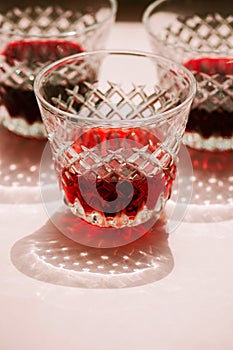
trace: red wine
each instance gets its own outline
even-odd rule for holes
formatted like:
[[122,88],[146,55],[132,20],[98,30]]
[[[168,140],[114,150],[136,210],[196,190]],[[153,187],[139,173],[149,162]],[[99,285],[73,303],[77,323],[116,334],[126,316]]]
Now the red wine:
[[3,50],[2,55],[4,55],[7,62],[11,65],[15,65],[16,62],[26,62],[27,67],[34,67],[34,65],[38,66],[39,63],[46,63],[52,61],[57,60],[72,54],[78,53],[83,51],[82,47],[78,44],[71,42],[63,40],[37,40],[33,41],[22,40],[18,41],[12,42]]
[[200,134],[204,138],[208,138],[212,136],[218,137],[229,138],[233,136],[233,100],[232,96],[233,86],[233,59],[225,58],[200,58],[196,59],[193,59],[183,64],[194,74],[197,81],[198,86],[203,92],[203,94],[208,95],[208,99],[200,97],[200,103],[198,104],[198,97],[196,97],[195,107],[191,110],[186,128],[186,132],[195,132]]
[[[62,40],[37,40],[33,41],[23,40],[12,42],[2,51],[1,55],[3,55],[8,66],[7,72],[5,71],[2,73],[7,73],[7,79],[0,82],[0,95],[2,104],[5,106],[9,114],[13,118],[23,118],[30,124],[41,120],[41,116],[33,90],[33,82],[35,73],[43,65],[69,55],[85,51],[80,45],[75,43]],[[17,76],[15,72],[17,68],[22,72]],[[23,68],[20,68],[23,61]],[[2,68],[3,71],[6,68]]]
[[[70,150],[66,151],[66,159],[69,159],[69,164],[64,166],[62,170],[61,181],[67,203],[72,207],[78,205],[83,213],[83,218],[87,219],[92,218],[92,223],[97,223],[101,222],[100,226],[110,226],[117,222],[116,226],[124,226],[124,221],[133,223],[139,213],[146,209],[148,211],[154,211],[159,199],[164,198],[166,201],[170,195],[172,183],[176,172],[176,167],[170,155],[163,150],[159,151],[155,161],[151,161],[151,154],[157,150],[159,141],[155,135],[143,128],[94,128],[83,133],[73,144]],[[167,166],[163,169],[157,165],[160,159],[166,155],[169,160]],[[145,146],[148,146],[147,150],[143,150],[140,156],[133,157]],[[96,215],[99,219],[94,219]]]

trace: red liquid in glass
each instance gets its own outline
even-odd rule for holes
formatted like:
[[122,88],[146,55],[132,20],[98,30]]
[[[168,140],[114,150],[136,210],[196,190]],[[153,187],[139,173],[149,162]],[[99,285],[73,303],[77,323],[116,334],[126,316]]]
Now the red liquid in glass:
[[[78,44],[62,40],[43,40],[27,41],[22,40],[10,43],[3,51],[0,55],[3,55],[8,66],[7,71],[9,71],[8,78],[0,83],[0,93],[1,101],[8,111],[9,115],[13,118],[23,118],[30,124],[41,120],[41,116],[33,90],[33,78],[30,82],[29,76],[34,76],[36,70],[44,64],[46,64],[75,53],[83,52],[82,47]],[[18,66],[22,71],[17,79],[15,72]],[[24,68],[20,68],[20,62],[24,63]],[[6,68],[2,68],[3,71]]]
[[[72,206],[78,203],[82,208],[87,218],[95,213],[102,218],[101,226],[109,226],[115,219],[120,227],[125,217],[132,223],[138,214],[145,209],[153,211],[157,205],[158,201],[161,196],[166,200],[169,198],[172,184],[176,171],[176,167],[170,155],[163,150],[158,150],[158,142],[160,141],[152,133],[142,128],[94,128],[85,132],[74,142],[70,151],[66,153],[66,157],[70,158],[75,149],[77,156],[70,161],[70,164],[62,169],[62,185],[68,204]],[[167,156],[167,164],[165,168],[158,167],[156,161],[153,163],[150,159],[151,154],[157,150],[158,151],[157,160]],[[144,155],[143,161],[140,160],[130,161],[131,155],[148,145],[147,150],[143,151]],[[85,150],[94,148],[93,153],[98,156],[97,162],[88,156]],[[109,161],[100,161],[112,152],[113,155]],[[121,148],[125,150],[119,156],[118,152]],[[138,165],[144,161],[145,168]],[[126,157],[122,161],[122,154]]]
[[[191,110],[186,128],[186,132],[195,132],[200,134],[204,138],[208,138],[211,136],[219,136],[225,138],[229,138],[233,136],[233,107],[228,106],[233,104],[232,92],[233,90],[233,59],[225,58],[201,58],[197,59],[193,59],[185,63],[184,66],[186,67],[195,75],[198,85],[202,85],[201,89],[205,90],[205,94],[211,94],[215,88],[214,95],[216,92],[216,102],[214,102],[214,98],[211,99],[212,107],[211,106],[207,109],[202,103]],[[227,95],[229,96],[229,101],[225,103]],[[225,84],[227,79],[229,83]],[[204,80],[206,84],[202,84]],[[221,94],[220,89],[222,90],[222,97]]]

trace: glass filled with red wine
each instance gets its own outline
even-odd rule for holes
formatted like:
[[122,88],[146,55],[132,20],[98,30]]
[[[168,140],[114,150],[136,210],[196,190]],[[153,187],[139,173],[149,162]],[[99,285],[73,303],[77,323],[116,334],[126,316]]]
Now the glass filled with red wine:
[[192,102],[195,95],[196,82],[190,71],[181,65],[169,59],[148,53],[100,50],[99,51],[85,52],[60,60],[42,69],[36,77],[34,88],[52,151],[56,173],[60,188],[64,195],[64,201],[74,214],[88,223],[103,228],[112,228],[133,227],[152,220],[152,224],[158,219],[171,194],[173,182],[177,171],[178,153]]
[[197,93],[189,117],[184,138],[184,144],[196,149],[214,151],[224,151],[233,149],[233,21],[232,17],[233,11],[233,4],[232,0],[221,1],[217,0],[157,0],[147,7],[143,15],[143,20],[151,45],[153,52],[169,57],[173,57],[177,61],[187,67],[195,76],[197,83]]
[[27,0],[21,1],[12,0],[9,4],[5,2],[0,4],[0,120],[6,128],[17,134],[27,137],[40,138],[46,138],[46,133],[33,90],[34,79],[39,70],[45,65],[64,57],[85,51],[104,48],[109,30],[116,16],[117,4],[115,0],[102,0],[66,1],[62,0],[56,1],[39,1]]

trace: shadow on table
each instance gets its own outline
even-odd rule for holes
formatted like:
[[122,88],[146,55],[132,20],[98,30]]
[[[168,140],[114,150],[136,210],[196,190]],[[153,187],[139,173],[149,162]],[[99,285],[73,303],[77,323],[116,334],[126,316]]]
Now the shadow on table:
[[182,186],[189,186],[191,181],[193,187],[192,196],[186,216],[184,221],[191,222],[219,222],[228,220],[233,218],[233,152],[211,152],[205,151],[205,152],[192,149],[188,149],[191,158],[193,169],[193,174],[191,179],[183,179]]
[[0,194],[1,192],[0,201],[2,203],[10,203],[14,204],[23,203],[31,203],[38,202],[40,198],[38,187],[39,179],[39,173],[41,157],[46,143],[46,141],[25,138],[10,132],[2,126],[0,126],[0,147],[1,151],[0,162],[1,169],[0,178]]
[[85,246],[71,240],[62,234],[50,220],[35,233],[20,240],[12,247],[11,254],[11,258],[14,265],[17,269],[26,275],[41,281],[58,285],[85,288],[121,288],[138,286],[154,282],[165,278],[172,270],[174,266],[174,262],[172,254],[168,244],[168,235],[165,231],[165,219],[160,219],[144,236],[129,244],[120,247],[112,248],[95,248]]

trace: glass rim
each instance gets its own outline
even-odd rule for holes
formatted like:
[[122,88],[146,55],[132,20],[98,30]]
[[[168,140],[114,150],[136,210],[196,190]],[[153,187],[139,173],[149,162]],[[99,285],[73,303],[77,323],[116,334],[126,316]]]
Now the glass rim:
[[181,49],[186,52],[190,52],[203,55],[206,54],[225,54],[228,56],[233,53],[233,49],[226,50],[212,49],[199,49],[192,46],[187,45],[183,44],[183,45],[178,43],[176,44],[169,43],[162,39],[157,35],[154,32],[149,23],[149,20],[152,13],[158,6],[164,3],[165,4],[169,1],[165,0],[155,0],[155,1],[148,5],[143,13],[142,17],[142,21],[147,31],[152,38],[157,40],[158,42],[162,43],[167,46],[170,47],[177,49]]
[[[117,0],[107,0],[109,3],[111,11],[110,14],[101,21],[93,24],[89,25],[83,29],[78,31],[66,31],[59,33],[55,35],[56,38],[60,38],[78,36],[90,31],[94,30],[94,29],[99,27],[110,20],[110,19],[115,17],[117,12],[118,7],[118,3]],[[4,30],[0,28],[0,34],[14,35],[19,36],[26,38],[47,38],[51,37],[51,34],[43,33],[36,34],[32,34],[18,30]],[[54,5],[51,4],[52,7],[56,6],[56,4]],[[3,16],[5,15],[1,13]]]
[[[43,67],[39,72],[35,78],[34,83],[34,92],[37,99],[45,108],[54,114],[61,118],[74,121],[75,117],[78,120],[83,121],[96,122],[94,123],[102,122],[100,123],[106,122],[110,124],[113,122],[116,122],[120,124],[132,124],[136,121],[139,123],[151,122],[154,118],[158,118],[158,116],[164,117],[164,119],[179,110],[184,106],[192,102],[195,96],[196,92],[196,82],[195,78],[191,72],[185,67],[181,64],[175,61],[165,57],[161,55],[154,54],[149,52],[132,50],[115,50],[101,49],[103,50],[88,51],[68,56]],[[40,90],[41,84],[46,75],[50,73],[51,70],[54,71],[64,63],[71,63],[74,61],[86,56],[97,55],[100,54],[112,55],[131,56],[135,56],[145,58],[149,58],[157,60],[161,60],[164,62],[175,65],[179,70],[185,73],[189,80],[189,92],[186,98],[178,105],[172,108],[149,117],[132,119],[113,120],[105,118],[100,120],[95,118],[86,117],[82,116],[77,113],[72,113],[64,111],[54,106],[50,103],[41,95]]]

